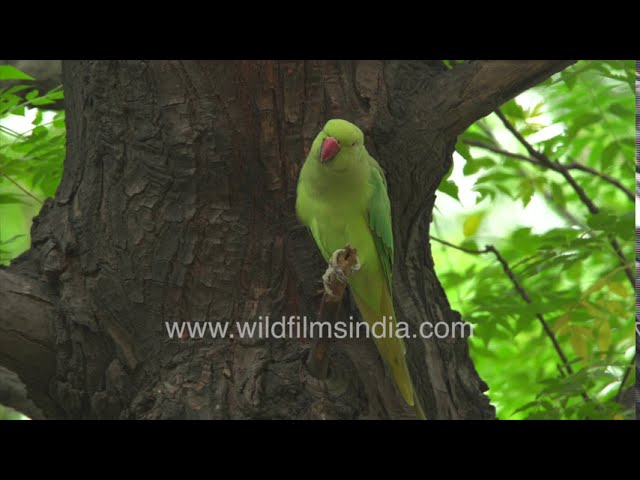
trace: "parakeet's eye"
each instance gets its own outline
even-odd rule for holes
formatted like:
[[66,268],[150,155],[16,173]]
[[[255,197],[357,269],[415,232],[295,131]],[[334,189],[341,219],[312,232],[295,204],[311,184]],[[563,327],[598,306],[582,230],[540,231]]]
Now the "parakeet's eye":
[[355,146],[356,145],[356,141],[355,140],[352,144],[352,146]]

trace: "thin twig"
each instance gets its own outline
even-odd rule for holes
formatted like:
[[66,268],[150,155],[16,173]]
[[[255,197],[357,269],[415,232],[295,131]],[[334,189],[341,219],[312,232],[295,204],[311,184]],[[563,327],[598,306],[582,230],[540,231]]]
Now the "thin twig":
[[486,150],[508,157],[520,160],[526,161],[535,165],[540,166],[544,166],[540,162],[533,158],[529,156],[508,151],[492,145],[488,144],[484,142],[473,140],[465,140],[464,143],[468,145]]
[[489,250],[485,249],[481,250],[470,249],[453,244],[444,240],[442,240],[430,235],[430,239],[437,242],[455,249],[471,254],[482,254],[489,253]]
[[620,401],[623,391],[624,386],[630,374],[632,368],[635,366],[636,362],[636,355],[634,354],[631,359],[630,363],[625,370],[623,377],[620,384],[619,389],[615,397],[615,401],[620,402]]
[[[359,263],[356,249],[347,244],[344,249],[338,250],[333,254],[329,262],[329,267],[323,276],[324,291],[319,312],[318,321],[320,325],[334,325],[340,313],[342,300],[345,292],[347,280]],[[319,379],[326,379],[328,374],[330,348],[332,339],[330,330],[325,334],[321,331],[318,337],[312,339],[311,346],[307,359],[307,369],[312,376]]]
[[[430,235],[430,239],[442,244],[467,253],[474,254],[483,254],[492,253],[501,265],[503,270],[511,282],[521,298],[528,304],[532,303],[530,296],[523,286],[518,280],[508,263],[497,249],[492,245],[486,245],[484,250],[468,249],[434,237]],[[574,372],[554,333],[542,314],[536,312],[536,317],[541,324],[545,333],[551,341],[556,352],[562,361],[562,365],[568,374],[573,374]],[[581,394],[584,400],[589,401],[589,397],[584,390]],[[560,373],[564,377],[565,375],[563,370],[559,368]]]
[[[590,213],[594,215],[600,212],[600,210],[577,182],[570,172],[568,168],[562,164],[552,161],[544,154],[535,149],[513,125],[507,118],[502,111],[499,109],[495,112],[505,126],[511,133],[525,148],[531,157],[538,161],[543,165],[560,173],[571,186]],[[625,273],[634,290],[635,290],[635,280],[633,274],[618,242],[612,235],[609,235],[609,241],[621,265],[624,266]]]
[[574,169],[588,173],[601,179],[615,186],[619,189],[632,201],[634,201],[634,197],[633,193],[618,180],[604,173],[600,172],[593,168],[576,161],[572,161],[572,162],[564,164],[563,163],[564,167],[570,170]]
[[38,198],[22,186],[16,181],[9,176],[1,169],[0,170],[0,176],[4,177],[12,183],[19,189],[24,193],[34,200],[42,205],[44,202]]
[[[505,273],[511,281],[519,295],[526,303],[531,304],[532,302],[528,293],[520,283],[513,272],[508,263],[496,248],[491,245],[487,245],[486,249],[494,254],[501,265]],[[540,322],[545,332],[550,339],[558,355],[561,359],[565,370],[570,374],[574,373],[572,368],[557,339],[550,327],[541,313],[536,313],[536,317]]]
[[508,151],[498,147],[480,141],[470,140],[465,140],[464,143],[468,145],[486,150],[507,157],[525,161],[540,167],[546,167],[562,174],[563,167],[569,170],[578,170],[597,177],[611,184],[620,190],[632,201],[634,201],[634,194],[618,180],[593,168],[576,161],[564,164],[562,164],[557,161],[550,161],[550,164],[543,163],[536,159],[526,155]]
[[18,138],[24,138],[24,134],[19,133],[14,130],[7,127],[3,125],[0,125],[0,131],[1,131],[13,137]]

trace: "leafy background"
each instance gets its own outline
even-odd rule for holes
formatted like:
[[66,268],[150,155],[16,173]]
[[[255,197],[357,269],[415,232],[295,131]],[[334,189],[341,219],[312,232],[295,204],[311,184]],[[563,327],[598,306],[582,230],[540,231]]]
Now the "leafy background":
[[[477,122],[458,139],[452,171],[440,186],[430,235],[451,245],[430,241],[437,272],[452,305],[475,328],[470,343],[472,357],[479,372],[490,388],[488,393],[500,419],[633,418],[632,403],[623,401],[634,384],[635,370],[630,368],[635,350],[633,315],[633,289],[624,271],[632,268],[633,224],[634,157],[635,74],[633,61],[582,61],[502,106],[503,119],[536,151],[532,154],[495,113]],[[53,197],[62,173],[65,148],[64,112],[45,109],[64,96],[60,87],[44,94],[29,88],[30,77],[10,66],[0,66],[0,264],[7,264],[30,246],[29,226],[46,198]],[[557,165],[572,166],[568,172],[585,194],[601,211],[592,215]],[[485,252],[485,245],[494,245],[530,302],[524,301],[492,251]],[[19,413],[0,405],[0,418],[25,418]],[[629,262],[622,266],[610,243],[614,239]],[[554,336],[567,360],[563,363],[550,338]],[[7,80],[18,80],[25,85],[2,88]],[[447,68],[456,68],[457,61],[447,61]],[[540,317],[549,327],[550,334],[544,331]],[[619,384],[628,371],[624,388]]]
[[[635,370],[631,367],[635,352],[633,286],[612,247],[612,237],[619,244],[633,278],[635,130],[635,70],[633,61],[581,61],[501,107],[503,118],[531,145],[533,155],[495,113],[477,122],[458,139],[452,172],[441,186],[431,231],[432,236],[471,250],[483,250],[488,243],[496,247],[531,300],[530,304],[523,300],[493,253],[471,254],[431,240],[436,271],[452,304],[474,328],[470,353],[479,372],[490,388],[488,393],[501,419],[635,418],[632,403]],[[590,211],[557,165],[570,166],[569,174],[600,211],[596,215]],[[550,338],[555,337],[574,374],[568,373]],[[537,314],[541,314],[552,335],[545,332]],[[539,165],[539,156],[549,160],[549,166]],[[629,375],[622,390],[620,384],[625,374]]]

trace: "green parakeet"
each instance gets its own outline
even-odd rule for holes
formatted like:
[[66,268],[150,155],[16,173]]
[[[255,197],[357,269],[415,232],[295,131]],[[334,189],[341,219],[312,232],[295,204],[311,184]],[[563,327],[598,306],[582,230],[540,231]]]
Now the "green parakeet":
[[[370,326],[377,322],[386,321],[385,329],[388,334],[390,327],[395,331],[396,321],[392,300],[393,237],[390,205],[384,173],[376,160],[369,155],[364,145],[364,134],[356,125],[342,119],[332,119],[327,122],[323,129],[316,137],[300,173],[297,188],[296,211],[301,222],[308,227],[323,257],[328,261],[334,252],[349,243],[357,250],[361,268],[349,277],[349,285],[361,315]],[[401,394],[408,405],[415,406],[418,416],[425,417],[415,396],[405,357],[405,347],[403,339],[387,335],[383,338],[374,340],[381,355],[389,367]]]

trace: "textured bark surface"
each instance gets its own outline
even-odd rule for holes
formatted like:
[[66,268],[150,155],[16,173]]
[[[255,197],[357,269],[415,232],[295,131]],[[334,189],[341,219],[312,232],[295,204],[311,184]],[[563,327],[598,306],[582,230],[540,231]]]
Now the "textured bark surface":
[[[395,240],[394,299],[398,318],[408,322],[414,331],[421,322],[460,321],[459,313],[452,311],[435,274],[427,237],[437,186],[449,168],[457,132],[504,101],[571,62],[494,62],[477,62],[446,72],[440,62],[275,62],[85,61],[63,64],[69,146],[63,178],[55,199],[47,201],[32,230],[32,249],[0,274],[0,363],[19,374],[40,410],[49,418],[411,418],[370,339],[339,341],[332,346],[329,379],[320,382],[308,375],[304,363],[310,345],[305,340],[247,339],[168,339],[164,321],[258,321],[259,316],[305,315],[314,320],[320,303],[320,278],[326,267],[305,228],[297,222],[294,211],[296,179],[312,139],[328,118],[339,117],[355,122],[365,131],[367,149],[387,171]],[[408,340],[408,363],[428,418],[494,418],[494,410],[483,393],[487,388],[474,369],[465,339]],[[24,334],[14,314],[29,318],[30,331]],[[26,345],[32,349],[31,364],[21,357]],[[493,74],[499,88],[483,89]]]

